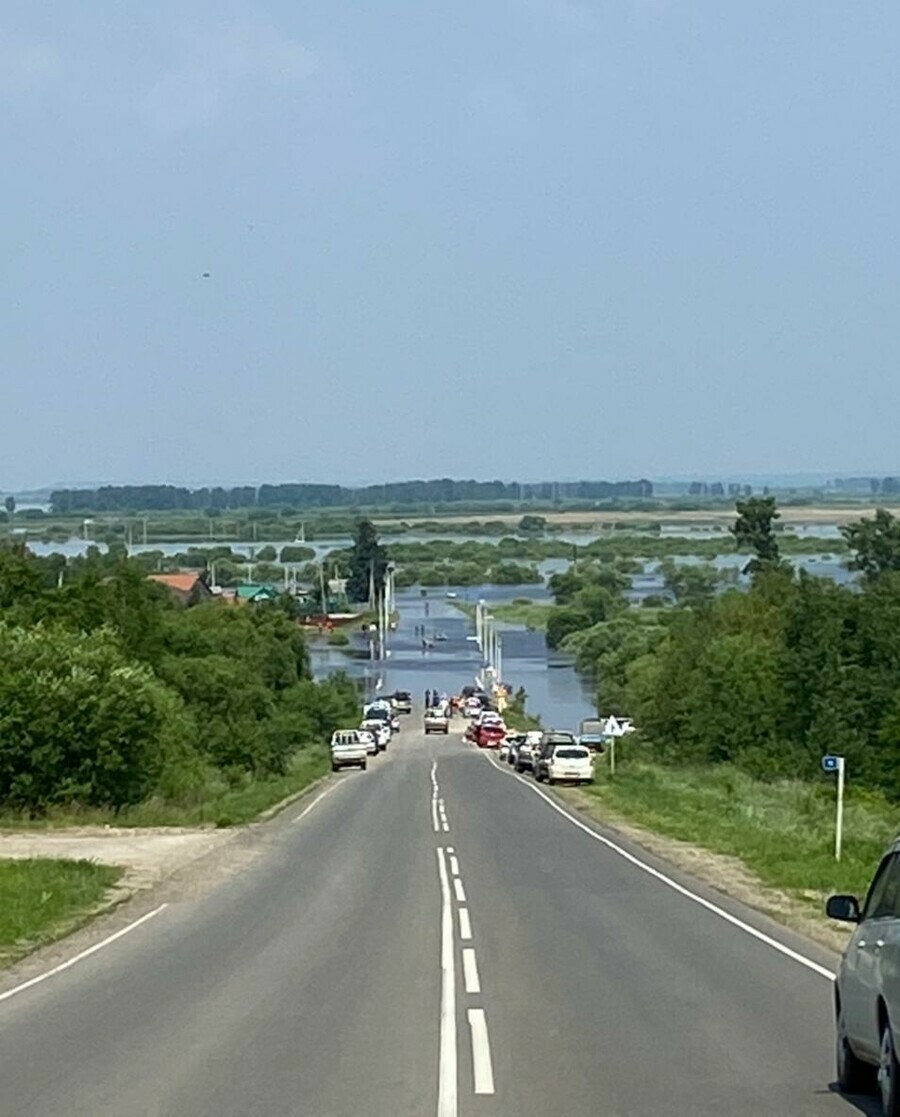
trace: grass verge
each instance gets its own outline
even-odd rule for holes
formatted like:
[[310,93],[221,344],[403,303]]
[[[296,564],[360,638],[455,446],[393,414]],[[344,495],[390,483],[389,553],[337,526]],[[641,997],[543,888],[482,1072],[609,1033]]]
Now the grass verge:
[[30,819],[14,814],[0,814],[0,829],[43,829],[73,826],[110,825],[121,827],[167,827],[213,825],[223,827],[248,823],[283,800],[298,793],[330,770],[330,753],[326,747],[318,745],[299,750],[294,756],[285,775],[256,779],[248,778],[245,783],[235,787],[222,783],[207,788],[203,796],[190,803],[178,803],[152,799],[115,813],[111,811],[69,809],[38,819]]
[[508,728],[521,732],[542,729],[542,724],[539,716],[530,714],[513,706],[508,706],[503,713],[503,719]]
[[591,813],[602,819],[612,813],[657,833],[740,860],[765,885],[780,889],[821,915],[823,898],[835,890],[863,896],[885,847],[896,835],[900,818],[898,808],[880,796],[848,788],[845,805],[843,854],[840,863],[834,860],[835,791],[832,784],[795,781],[764,783],[733,767],[675,768],[636,759],[626,759],[612,780],[599,761],[597,779],[584,798]]
[[44,859],[0,860],[0,967],[8,965],[38,947],[59,938],[87,921],[119,878],[123,870],[86,861]]
[[[545,631],[552,601],[536,601],[529,599],[520,599],[505,603],[489,603],[489,610],[496,619],[505,623],[520,624],[541,631]],[[475,605],[454,600],[450,603],[473,620],[475,615]]]

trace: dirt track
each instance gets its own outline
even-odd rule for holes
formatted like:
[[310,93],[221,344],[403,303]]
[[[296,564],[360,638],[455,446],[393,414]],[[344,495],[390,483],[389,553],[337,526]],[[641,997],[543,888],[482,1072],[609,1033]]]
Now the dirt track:
[[73,827],[50,831],[0,832],[0,859],[52,858],[89,860],[104,864],[120,866],[126,870],[119,887],[131,891],[139,891],[153,886],[191,862],[228,842],[236,831],[211,829],[169,828],[132,829],[96,827]]

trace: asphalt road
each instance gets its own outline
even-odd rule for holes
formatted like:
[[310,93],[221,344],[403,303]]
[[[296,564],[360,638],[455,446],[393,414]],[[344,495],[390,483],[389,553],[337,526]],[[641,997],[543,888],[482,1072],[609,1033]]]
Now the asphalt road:
[[264,846],[247,868],[174,903],[61,973],[0,1001],[0,1114],[19,1117],[544,1117],[851,1114],[871,1111],[832,1092],[831,982],[816,966],[832,967],[834,959],[639,853],[640,865],[586,832],[508,771],[452,736],[423,739],[410,725],[365,772],[343,772],[320,800],[300,801],[267,828]]

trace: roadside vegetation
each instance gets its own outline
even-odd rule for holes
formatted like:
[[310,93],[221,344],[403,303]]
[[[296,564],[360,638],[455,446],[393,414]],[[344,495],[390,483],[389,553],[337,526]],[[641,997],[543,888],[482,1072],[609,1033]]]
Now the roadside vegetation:
[[121,875],[118,868],[81,861],[45,859],[0,860],[0,968],[8,965],[32,950],[56,939],[85,922],[104,900]]
[[[675,603],[638,608],[623,597],[623,576],[610,564],[581,560],[549,580],[555,600],[548,617],[547,643],[574,653],[578,667],[597,681],[599,711],[633,717],[639,733],[621,742],[616,779],[602,778],[591,794],[602,804],[654,830],[740,858],[767,883],[798,891],[864,890],[884,844],[896,834],[900,817],[900,524],[886,509],[842,529],[857,583],[845,586],[795,570],[782,558],[774,500],[753,499],[739,503],[731,534],[735,548],[752,556],[745,566],[749,587],[721,589],[712,570],[670,568],[665,579]],[[834,783],[821,771],[821,757],[832,752],[845,756],[848,774],[844,856],[839,865],[833,861]]]
[[0,548],[0,818],[66,821],[89,813],[131,823],[242,820],[255,804],[267,804],[317,776],[322,760],[309,747],[323,744],[335,727],[353,723],[358,709],[358,687],[343,673],[319,683],[312,679],[305,641],[288,610],[277,603],[229,607],[213,601],[186,608],[175,604],[165,589],[147,580],[140,565],[116,555],[94,554],[67,562],[33,557],[20,547]]
[[508,728],[521,732],[540,729],[542,725],[540,716],[531,713],[526,710],[527,694],[521,686],[515,693],[505,707],[503,714],[504,721]]
[[598,780],[588,791],[588,811],[602,819],[618,816],[654,832],[741,860],[766,886],[780,888],[821,915],[823,896],[838,890],[864,895],[884,847],[897,835],[898,806],[884,795],[847,786],[842,861],[834,860],[835,792],[827,777],[762,780],[732,764],[679,766],[648,759],[646,751],[627,739],[617,751],[616,777],[609,778],[603,758],[597,761]]

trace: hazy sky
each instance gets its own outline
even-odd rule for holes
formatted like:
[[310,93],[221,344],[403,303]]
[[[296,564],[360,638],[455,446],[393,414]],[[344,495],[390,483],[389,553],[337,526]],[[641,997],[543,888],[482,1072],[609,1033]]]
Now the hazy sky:
[[444,475],[530,479],[815,471],[900,473],[896,433],[900,350],[900,64],[900,7],[895,0],[495,0],[440,2],[309,0],[5,0],[0,9],[0,417],[0,490],[57,482],[330,480],[348,482]]

